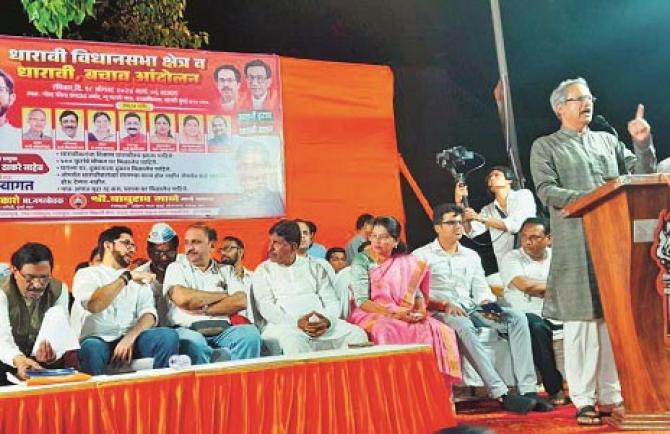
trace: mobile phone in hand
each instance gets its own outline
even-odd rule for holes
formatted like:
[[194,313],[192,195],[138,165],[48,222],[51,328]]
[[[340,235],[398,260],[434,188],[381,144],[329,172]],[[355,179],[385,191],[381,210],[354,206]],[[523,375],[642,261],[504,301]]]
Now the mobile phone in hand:
[[493,303],[487,303],[479,307],[479,310],[486,313],[497,314],[499,315],[503,313],[503,311],[499,304],[495,302],[491,302]]

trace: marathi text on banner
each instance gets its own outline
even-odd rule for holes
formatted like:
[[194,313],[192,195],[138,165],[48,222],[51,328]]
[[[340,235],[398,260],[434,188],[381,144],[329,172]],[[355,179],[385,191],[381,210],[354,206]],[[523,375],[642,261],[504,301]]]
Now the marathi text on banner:
[[137,217],[222,218],[269,217],[283,215],[285,208],[281,90],[278,56],[225,53],[125,45],[8,37],[0,37],[0,220]]

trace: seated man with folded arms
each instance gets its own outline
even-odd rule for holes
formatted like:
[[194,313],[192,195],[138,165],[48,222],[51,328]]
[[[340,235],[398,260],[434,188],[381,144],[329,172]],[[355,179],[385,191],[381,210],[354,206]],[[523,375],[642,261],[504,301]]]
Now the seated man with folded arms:
[[51,276],[54,261],[52,253],[47,246],[37,243],[26,243],[11,255],[11,273],[0,281],[0,386],[9,384],[4,373],[9,372],[16,374],[20,379],[25,380],[29,369],[78,367],[76,350],[64,352],[59,360],[49,341],[39,342],[35,355],[31,355],[47,311],[52,308],[60,308],[64,329],[70,328],[67,320],[68,304],[68,290],[66,285]]
[[503,256],[500,274],[505,287],[503,296],[505,300],[512,308],[525,313],[529,324],[532,344],[534,364],[541,375],[545,390],[549,395],[550,402],[555,405],[562,405],[567,403],[567,399],[563,391],[563,378],[556,366],[555,356],[553,348],[553,330],[563,329],[561,324],[542,318],[543,300],[551,257],[551,241],[549,220],[537,217],[532,217],[525,220],[521,227],[521,248],[513,250]]
[[360,328],[338,318],[341,307],[325,268],[322,264],[297,255],[297,251],[301,241],[301,231],[296,221],[282,220],[271,227],[269,259],[260,264],[256,269],[253,276],[253,289],[258,308],[266,323],[262,333],[263,339],[277,342],[284,354],[302,353],[322,349],[345,348],[349,344],[361,344],[368,341],[366,333]]
[[98,240],[98,249],[102,254],[102,264],[81,269],[74,275],[73,290],[76,306],[84,310],[81,320],[81,348],[79,354],[82,370],[93,375],[104,374],[107,366],[111,362],[115,364],[127,364],[136,358],[153,358],[153,368],[167,368],[171,356],[178,353],[178,337],[175,331],[169,328],[161,327],[154,328],[158,321],[158,317],[150,284],[156,278],[153,273],[127,269],[136,251],[131,229],[123,226],[114,226],[100,233]]
[[247,296],[243,289],[228,287],[222,268],[227,267],[217,263],[212,257],[217,239],[217,231],[202,223],[195,223],[188,227],[184,233],[185,255],[168,266],[164,283],[164,293],[168,299],[168,323],[177,326],[180,343],[180,353],[189,355],[193,364],[203,364],[230,359],[234,360],[254,358],[260,355],[261,339],[257,328],[252,324],[232,325],[229,317],[247,308]]
[[[505,409],[523,414],[531,410],[548,411],[554,409],[551,404],[536,395],[537,379],[532,361],[531,339],[526,316],[522,313],[509,308],[493,309],[496,298],[486,281],[480,257],[475,251],[461,245],[459,241],[463,235],[463,208],[454,204],[441,204],[434,209],[433,223],[437,238],[432,242],[416,250],[412,253],[429,264],[431,273],[430,297],[428,307],[433,316],[452,328],[456,333],[462,353],[481,377],[491,396],[499,400]],[[478,329],[484,327],[492,328],[508,336],[514,374],[520,395],[513,396],[492,363],[478,337]]]

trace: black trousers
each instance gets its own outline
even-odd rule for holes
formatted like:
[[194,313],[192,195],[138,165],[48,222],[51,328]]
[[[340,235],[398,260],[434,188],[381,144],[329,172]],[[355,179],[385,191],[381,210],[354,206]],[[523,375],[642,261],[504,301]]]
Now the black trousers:
[[550,395],[555,394],[562,390],[563,382],[563,377],[556,367],[555,354],[553,348],[553,330],[561,329],[562,326],[553,324],[537,315],[526,312],[530,331],[534,363],[542,378],[542,381],[545,389]]
[[13,384],[7,380],[6,374],[7,372],[11,372],[12,374],[16,374],[16,368],[13,367],[0,362],[0,386],[4,386]]

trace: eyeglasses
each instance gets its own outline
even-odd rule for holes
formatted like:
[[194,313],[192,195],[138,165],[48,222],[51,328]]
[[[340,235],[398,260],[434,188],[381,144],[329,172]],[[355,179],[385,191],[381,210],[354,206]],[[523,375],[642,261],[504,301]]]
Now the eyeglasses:
[[267,80],[267,77],[258,75],[249,75],[246,77],[249,82],[257,81],[258,82],[263,82]]
[[136,249],[137,246],[136,245],[133,241],[127,239],[121,240],[118,239],[113,241],[116,243],[117,242],[124,245],[126,248],[131,249]]
[[240,246],[225,246],[227,247],[222,247],[218,250],[221,252],[227,252],[232,251],[240,248],[238,247]]
[[568,102],[578,102],[582,104],[587,101],[589,101],[593,103],[595,103],[597,99],[595,96],[587,94],[583,95],[581,95],[577,97],[571,98],[567,98],[563,101]]
[[52,277],[51,275],[36,275],[24,274],[20,271],[17,270],[18,274],[27,282],[32,282],[41,284],[45,285],[50,282],[50,281]]
[[461,226],[465,223],[461,220],[450,220],[448,221],[443,221],[439,223],[440,225],[457,226],[457,225]]

